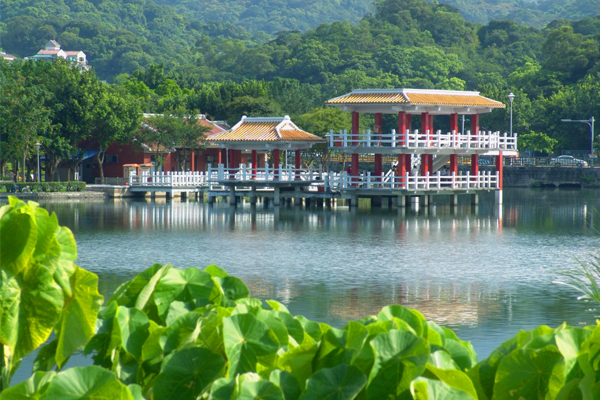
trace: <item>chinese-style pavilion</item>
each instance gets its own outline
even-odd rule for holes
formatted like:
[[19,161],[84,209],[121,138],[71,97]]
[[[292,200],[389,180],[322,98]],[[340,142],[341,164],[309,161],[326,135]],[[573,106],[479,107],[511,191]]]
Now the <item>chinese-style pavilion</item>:
[[[471,155],[471,176],[477,178],[479,174],[479,155],[496,155],[497,181],[495,185],[482,188],[488,190],[498,190],[498,201],[501,202],[503,155],[516,155],[516,137],[508,137],[497,132],[480,131],[480,115],[506,106],[503,103],[481,96],[479,92],[465,91],[410,89],[360,89],[329,100],[325,104],[352,113],[352,123],[351,132],[331,133],[329,145],[352,155],[351,176],[359,176],[358,166],[359,154],[374,154],[375,163],[374,170],[374,177],[382,176],[382,154],[398,154],[397,175],[401,177],[407,174],[422,176],[421,180],[426,179],[449,161],[449,174],[453,176],[458,175],[457,155]],[[388,134],[382,134],[382,114],[393,114],[398,116],[397,129]],[[360,114],[375,114],[373,130],[362,134],[359,131]],[[443,130],[434,131],[435,117],[441,115],[450,116],[450,126]],[[459,132],[458,115],[469,115],[471,122],[470,132]],[[420,157],[419,171],[411,171],[413,154]],[[412,118],[420,118],[420,132],[411,130]],[[438,161],[434,166],[434,154]]]

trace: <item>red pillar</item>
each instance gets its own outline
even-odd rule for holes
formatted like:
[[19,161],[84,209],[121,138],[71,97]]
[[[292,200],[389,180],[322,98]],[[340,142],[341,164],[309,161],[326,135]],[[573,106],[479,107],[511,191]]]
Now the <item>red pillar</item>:
[[[381,141],[382,125],[382,113],[375,113],[374,133],[376,134],[378,142]],[[382,173],[382,154],[375,154],[374,159],[374,175],[377,177],[381,177]]]
[[472,135],[478,136],[480,127],[479,124],[479,115],[477,114],[473,114],[471,117],[471,131]]
[[[474,134],[473,140],[476,140],[479,133],[479,115],[474,113],[471,117],[471,132],[473,136]],[[479,155],[474,153],[471,157],[471,175],[477,175],[479,171]]]
[[[353,146],[355,146],[359,143],[357,143],[359,131],[359,113],[353,110],[352,115],[352,134]],[[351,169],[353,177],[358,175],[359,167],[358,154],[352,154],[352,165]]]
[[458,175],[458,170],[457,155],[455,154],[451,154],[450,157],[450,174],[453,174]]
[[430,137],[428,138],[432,139],[433,138],[434,130],[434,123],[433,125],[434,116],[430,114],[429,117],[429,122],[428,124],[430,132]]
[[[352,155],[351,161],[352,159],[351,174],[353,176],[358,176],[359,172],[359,155],[355,153]],[[352,180],[355,181],[356,181],[356,179]]]
[[471,157],[471,174],[473,175],[477,175],[479,171],[479,164],[478,159],[479,161],[479,155],[477,154],[472,154]]
[[300,174],[299,170],[301,167],[300,150],[298,149],[296,150],[295,151],[295,167],[296,171],[295,175],[295,179],[298,180],[300,179]]
[[226,149],[222,148],[224,149],[220,149],[218,153],[218,164],[226,164],[227,154],[227,149]]
[[427,154],[422,154],[421,157],[421,170],[420,174],[424,176],[425,175],[430,171],[429,160],[429,155]]
[[503,153],[500,149],[499,154],[496,158],[496,172],[497,170],[499,176],[498,185],[498,189],[502,190],[503,188]]
[[196,167],[195,162],[195,152],[196,151],[192,150],[190,156],[190,168],[192,172],[195,171]]
[[279,176],[280,156],[280,151],[279,149],[275,149],[274,151],[273,149],[273,160],[274,166],[273,164],[274,172],[274,176],[276,180],[279,180]]
[[252,172],[252,178],[256,178],[257,174],[257,167],[258,169],[257,162],[257,150],[252,150],[251,153]]
[[450,115],[450,130],[453,134],[457,135],[458,133],[458,114],[456,113]]
[[407,116],[406,112],[403,111],[398,113],[398,126],[397,131],[398,139],[398,143],[401,147],[406,145],[406,140],[407,120]]
[[351,130],[352,136],[352,145],[355,146],[357,145],[358,136],[359,132],[359,113],[353,110],[352,115],[352,126]]
[[428,113],[422,113],[421,116],[421,136],[426,135],[427,135],[427,131],[430,130],[430,124],[429,126],[430,119]]

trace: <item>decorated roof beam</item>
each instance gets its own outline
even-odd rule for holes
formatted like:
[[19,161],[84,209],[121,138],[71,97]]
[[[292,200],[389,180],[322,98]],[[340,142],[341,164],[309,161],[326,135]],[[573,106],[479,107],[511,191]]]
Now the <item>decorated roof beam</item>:
[[222,148],[241,150],[261,150],[265,151],[278,149],[283,150],[297,150],[311,148],[313,145],[326,142],[326,140],[310,133],[304,131],[298,128],[287,115],[283,117],[251,117],[243,116],[241,120],[229,130],[223,133],[217,134],[207,138],[207,141],[218,145]]
[[480,95],[480,92],[472,91],[434,90],[426,89],[358,89],[351,92],[326,101],[326,105],[337,107],[345,111],[354,111],[362,113],[373,113],[395,114],[403,111],[409,114],[419,114],[428,113],[434,115],[440,115],[461,114],[468,115],[488,113],[497,108],[505,108],[505,104]]

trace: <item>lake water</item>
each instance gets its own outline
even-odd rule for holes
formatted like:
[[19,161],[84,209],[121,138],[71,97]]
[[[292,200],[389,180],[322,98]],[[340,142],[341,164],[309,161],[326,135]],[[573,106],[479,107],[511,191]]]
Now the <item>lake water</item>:
[[246,204],[232,209],[226,204],[211,205],[192,201],[128,200],[43,203],[44,207],[57,213],[60,224],[72,229],[78,244],[79,265],[99,275],[102,295],[109,296],[118,285],[155,263],[171,263],[177,267],[219,265],[248,284],[252,297],[277,300],[287,305],[292,313],[341,327],[350,320],[377,313],[383,306],[394,303],[417,309],[429,319],[455,330],[462,339],[471,341],[481,359],[521,329],[529,329],[542,324],[556,327],[564,321],[573,325],[592,324],[596,314],[568,288],[552,283],[564,271],[578,267],[576,257],[585,258],[598,248],[600,190],[552,190],[510,189],[504,191],[504,206],[494,205],[493,195],[481,197],[477,209],[466,203],[453,207],[442,201],[428,209],[400,211],[396,209],[303,208],[291,206],[276,209]]

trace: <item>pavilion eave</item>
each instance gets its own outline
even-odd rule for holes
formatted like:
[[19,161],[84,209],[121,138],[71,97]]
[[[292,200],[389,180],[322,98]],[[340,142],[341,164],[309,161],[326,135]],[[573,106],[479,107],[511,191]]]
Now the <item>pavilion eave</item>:
[[337,107],[343,111],[370,114],[380,113],[385,114],[396,114],[400,112],[406,112],[407,114],[418,115],[425,113],[433,115],[448,115],[452,114],[467,115],[491,113],[494,108],[490,107],[474,106],[455,106],[433,105],[403,104],[404,105],[394,104],[327,104],[328,106]]
[[327,143],[324,139],[323,142],[313,142],[291,141],[273,141],[269,142],[261,141],[214,141],[213,143],[217,145],[222,149],[243,150],[270,151],[278,149],[281,150],[301,150],[310,148],[314,145],[320,143]]

